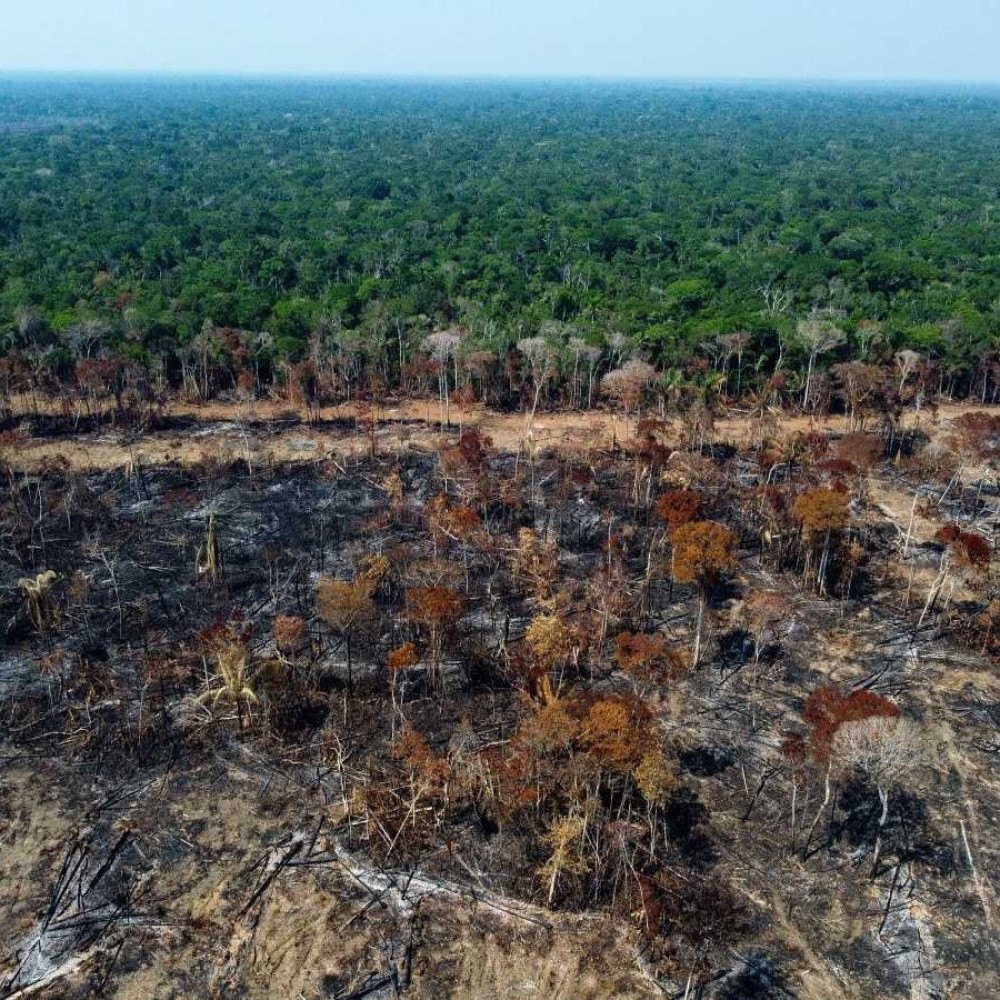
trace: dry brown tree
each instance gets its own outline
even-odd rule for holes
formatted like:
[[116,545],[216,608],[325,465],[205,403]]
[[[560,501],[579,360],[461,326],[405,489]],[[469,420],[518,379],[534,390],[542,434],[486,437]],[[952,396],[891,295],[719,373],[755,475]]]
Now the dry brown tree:
[[437,692],[441,690],[440,670],[445,639],[449,630],[455,627],[465,610],[465,600],[461,594],[446,586],[413,586],[406,589],[406,617],[426,634],[428,646],[430,687]]
[[697,667],[700,661],[704,616],[708,600],[722,574],[736,565],[734,550],[738,536],[726,526],[713,521],[693,521],[682,525],[671,536],[673,552],[672,575],[677,582],[694,585],[698,588],[699,601],[692,656],[692,666]]
[[555,372],[557,357],[555,349],[544,337],[536,336],[520,340],[517,345],[518,350],[526,360],[534,391],[531,406],[526,418],[525,429],[525,436],[530,435],[541,394]]
[[644,697],[654,688],[670,678],[678,676],[684,672],[686,656],[679,651],[668,648],[666,637],[663,633],[638,633],[622,632],[615,638],[615,656],[619,666],[629,678],[639,696]]
[[523,527],[518,530],[517,547],[510,553],[510,570],[515,589],[523,589],[540,600],[546,600],[551,596],[559,570],[559,558],[558,547],[555,540],[549,537],[543,539],[534,528]]
[[931,585],[917,625],[922,625],[928,614],[934,609],[939,597],[944,594],[943,612],[947,610],[954,592],[957,578],[964,577],[969,584],[978,579],[981,583],[988,573],[992,554],[991,546],[987,539],[975,532],[966,531],[956,524],[947,524],[935,533],[935,540],[943,544],[938,573]]
[[923,356],[915,351],[906,349],[897,353],[894,357],[895,364],[900,377],[898,386],[898,390],[901,394],[909,378],[914,374],[924,361]]
[[538,667],[550,675],[555,674],[555,691],[557,695],[561,690],[566,669],[576,670],[582,653],[586,645],[586,636],[582,628],[558,614],[543,613],[534,617],[525,634],[525,641]]
[[782,625],[787,624],[793,612],[790,603],[780,592],[771,590],[753,592],[738,609],[738,616],[746,628],[753,642],[753,659],[749,669],[749,688],[750,724],[752,729],[756,726],[757,710],[757,690],[761,652],[766,644],[776,640]]
[[[703,495],[695,490],[685,489],[670,489],[661,494],[655,506],[656,518],[665,525],[665,537],[655,530],[651,535],[647,556],[646,571],[641,595],[643,609],[645,610],[656,564],[660,561],[659,556],[669,541],[673,532],[683,525],[699,519],[704,503]],[[674,575],[671,568],[670,575],[672,597]],[[671,549],[671,561],[674,554]]]
[[794,516],[801,526],[808,545],[805,572],[809,574],[817,548],[819,555],[815,579],[816,587],[821,594],[826,594],[826,579],[832,542],[847,526],[849,519],[849,499],[845,493],[829,488],[819,487],[808,490],[795,499],[792,510]]
[[570,815],[556,818],[550,825],[543,839],[548,848],[549,857],[539,869],[539,874],[545,883],[547,890],[547,902],[550,907],[553,903],[559,878],[564,875],[582,875],[589,871],[590,863],[585,851],[586,847],[585,841],[587,826],[586,818],[581,815]]
[[289,657],[294,657],[302,647],[308,633],[305,621],[298,616],[278,614],[274,619],[272,625],[272,634],[280,657],[284,660]]
[[849,425],[851,432],[863,431],[869,403],[883,385],[886,377],[884,371],[880,367],[855,361],[833,365],[832,371],[839,383],[840,394],[848,410]]
[[939,507],[957,483],[961,483],[964,471],[984,460],[995,460],[1000,454],[1000,416],[979,411],[974,411],[961,414],[952,421],[950,432],[946,436],[945,443],[954,462],[954,472],[938,502]]
[[348,689],[353,691],[353,675],[352,644],[356,631],[375,615],[375,606],[372,595],[372,580],[363,576],[353,581],[324,578],[319,581],[316,592],[316,610],[318,615],[345,643]]
[[449,801],[448,789],[451,773],[448,761],[442,756],[433,752],[422,734],[410,726],[405,726],[391,745],[391,766],[372,775],[361,794],[369,848],[383,864],[394,855],[415,859],[421,856],[439,835],[443,817]]
[[698,519],[705,499],[699,492],[688,489],[673,489],[665,491],[659,498],[656,505],[656,515],[665,525],[668,532],[672,532],[683,525]]
[[479,515],[471,507],[458,503],[453,503],[446,494],[440,493],[424,506],[424,514],[432,541],[432,559],[447,558],[449,548],[453,545],[460,546],[465,577],[467,594],[470,587],[470,549],[485,546],[490,538],[483,528]]
[[417,648],[413,642],[407,642],[389,651],[387,662],[390,681],[390,693],[392,708],[392,734],[395,735],[396,718],[397,714],[402,718],[402,708],[397,699],[398,680],[401,673],[418,662]]

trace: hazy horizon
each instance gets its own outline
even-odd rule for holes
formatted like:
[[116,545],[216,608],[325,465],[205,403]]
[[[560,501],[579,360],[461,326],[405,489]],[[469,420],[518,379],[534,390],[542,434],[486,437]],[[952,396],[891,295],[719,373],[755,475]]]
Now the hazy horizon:
[[85,81],[113,80],[118,81],[196,82],[331,83],[477,85],[481,84],[542,85],[627,85],[671,88],[796,89],[946,90],[951,88],[977,90],[1000,90],[1000,79],[944,78],[865,78],[694,76],[648,76],[565,74],[519,74],[491,73],[450,75],[412,72],[314,72],[192,69],[165,70],[84,68],[74,69],[48,68],[6,68],[0,65],[0,80]]
[[460,80],[580,80],[696,83],[978,85],[1000,83],[1000,11],[986,0],[954,0],[945,13],[929,0],[837,0],[819,9],[789,0],[707,0],[700,4],[667,0],[551,0],[543,4],[512,0],[501,7],[484,0],[430,0],[419,7],[396,0],[302,0],[281,10],[272,0],[99,0],[89,7],[63,0],[39,0],[4,13],[0,23],[0,74],[283,77]]

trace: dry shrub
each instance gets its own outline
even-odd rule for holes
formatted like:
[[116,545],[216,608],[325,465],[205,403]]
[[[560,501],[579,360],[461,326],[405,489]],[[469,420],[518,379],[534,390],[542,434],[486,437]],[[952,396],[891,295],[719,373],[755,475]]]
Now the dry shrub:
[[849,499],[846,494],[838,490],[821,487],[806,491],[796,498],[791,511],[808,535],[817,535],[841,530],[848,524],[849,512]]
[[659,498],[656,505],[656,516],[666,525],[668,533],[699,518],[704,501],[702,495],[695,491],[687,489],[678,489],[665,491]]
[[272,625],[272,630],[276,646],[281,653],[289,654],[297,652],[301,646],[307,634],[307,627],[305,621],[298,616],[288,615],[276,615]]

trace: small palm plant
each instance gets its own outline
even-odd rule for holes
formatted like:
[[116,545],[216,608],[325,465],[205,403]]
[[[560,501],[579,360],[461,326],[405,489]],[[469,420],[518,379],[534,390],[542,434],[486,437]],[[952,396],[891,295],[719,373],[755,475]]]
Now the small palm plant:
[[196,580],[206,576],[212,584],[217,583],[222,577],[222,561],[221,548],[218,535],[217,514],[213,511],[208,514],[206,525],[206,531],[204,539],[197,551],[195,562],[195,572]]
[[260,701],[251,686],[249,650],[245,642],[231,641],[221,646],[215,655],[217,673],[213,681],[213,686],[198,697],[198,701],[203,704],[210,704],[214,709],[222,700],[236,705],[241,732],[244,727],[244,712],[249,713],[249,705]]
[[26,598],[31,619],[39,633],[44,633],[54,613],[54,609],[49,600],[50,591],[57,578],[57,574],[52,570],[46,570],[33,577],[26,577],[18,580],[18,586]]

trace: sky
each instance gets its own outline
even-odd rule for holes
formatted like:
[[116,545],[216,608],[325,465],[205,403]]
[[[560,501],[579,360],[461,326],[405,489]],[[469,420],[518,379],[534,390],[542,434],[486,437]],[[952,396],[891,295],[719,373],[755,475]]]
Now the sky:
[[632,77],[700,79],[947,81],[1000,82],[1000,2],[996,0],[88,0],[0,0],[0,70],[170,72],[321,75]]

